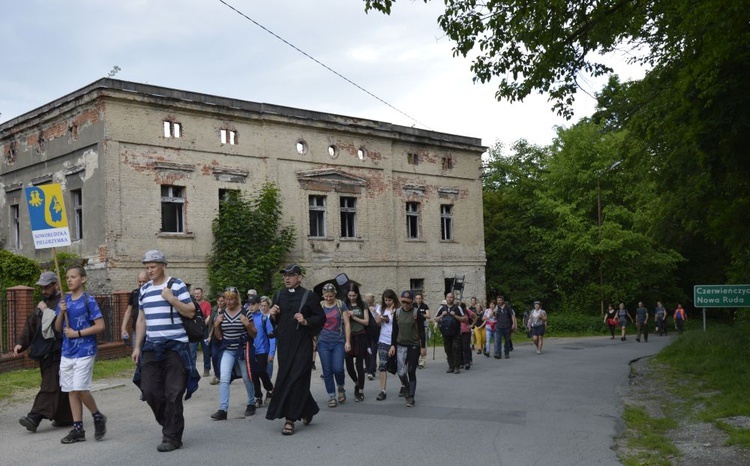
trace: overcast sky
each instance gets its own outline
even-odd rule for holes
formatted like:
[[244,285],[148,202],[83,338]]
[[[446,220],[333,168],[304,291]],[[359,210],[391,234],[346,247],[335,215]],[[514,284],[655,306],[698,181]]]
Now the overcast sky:
[[[479,138],[489,147],[499,140],[508,146],[522,137],[536,144],[550,144],[556,125],[571,125],[554,114],[546,97],[536,95],[519,104],[494,101],[495,84],[473,84],[468,60],[452,57],[451,44],[436,24],[445,4],[439,0],[424,4],[421,0],[397,2],[391,17],[375,12],[365,14],[362,0],[224,0],[257,22],[400,111],[391,108],[316,63],[216,0],[27,0],[2,2],[0,9],[0,41],[4,50],[0,72],[0,122],[6,121],[105,77],[116,65],[120,67],[118,79],[241,99],[377,120]],[[592,113],[595,100],[578,92],[575,120]],[[633,67],[617,66],[623,79],[642,73]],[[592,94],[600,89],[606,79],[588,81]]]

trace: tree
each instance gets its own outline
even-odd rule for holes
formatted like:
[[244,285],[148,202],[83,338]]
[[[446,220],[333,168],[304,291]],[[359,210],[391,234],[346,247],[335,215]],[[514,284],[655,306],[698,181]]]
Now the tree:
[[281,263],[294,244],[295,234],[293,226],[281,226],[281,210],[278,187],[271,183],[265,183],[256,196],[246,200],[239,191],[229,191],[221,202],[218,216],[213,221],[212,228],[214,239],[212,252],[208,262],[208,278],[211,289],[215,292],[223,290],[226,286],[234,286],[241,290],[253,288],[263,292],[270,292],[273,288],[273,279]]

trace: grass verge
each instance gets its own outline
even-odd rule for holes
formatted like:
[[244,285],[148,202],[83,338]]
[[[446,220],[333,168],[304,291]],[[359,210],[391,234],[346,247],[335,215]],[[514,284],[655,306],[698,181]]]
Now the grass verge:
[[[38,388],[41,382],[41,375],[38,368],[5,372],[0,379],[0,400],[5,400],[20,395],[23,391]],[[131,358],[125,357],[123,358],[95,361],[93,380],[113,377],[126,376],[133,373],[134,367]]]

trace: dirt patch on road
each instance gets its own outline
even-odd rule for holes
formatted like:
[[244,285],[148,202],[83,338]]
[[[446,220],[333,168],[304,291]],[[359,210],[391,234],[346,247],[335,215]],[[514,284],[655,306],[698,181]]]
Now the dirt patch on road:
[[[682,385],[688,385],[667,375],[666,367],[648,357],[631,363],[630,386],[624,401],[628,405],[642,407],[650,417],[660,419],[668,417],[677,421],[679,428],[668,431],[667,438],[681,453],[660,459],[664,462],[653,463],[649,461],[641,464],[669,464],[682,466],[737,465],[750,465],[750,451],[736,446],[726,445],[728,435],[711,423],[701,421],[697,415],[703,406],[699,402],[682,400],[674,393],[679,393]],[[640,451],[628,445],[628,436],[638,436],[638,432],[627,431],[617,439],[617,450],[621,457],[637,458]],[[737,427],[750,428],[750,418],[744,417],[726,418],[722,421]],[[697,398],[712,396],[709,392],[698,394]],[[696,393],[691,393],[692,400],[696,400]]]

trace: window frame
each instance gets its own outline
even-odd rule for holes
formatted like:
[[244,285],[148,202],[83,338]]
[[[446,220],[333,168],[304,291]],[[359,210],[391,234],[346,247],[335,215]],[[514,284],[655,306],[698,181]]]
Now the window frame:
[[[340,212],[340,237],[351,239],[357,238],[357,198],[352,196],[342,196],[339,198]],[[348,201],[352,201],[350,205],[343,205]]]
[[181,123],[166,119],[163,122],[163,134],[165,138],[172,138],[177,139],[182,137],[182,127]]
[[[421,203],[408,201],[405,203],[406,223],[406,236],[408,240],[417,240],[421,239]],[[415,207],[415,210],[410,210],[410,207]],[[416,232],[412,231],[416,229]]]
[[[185,193],[186,189],[184,186],[170,185],[161,185],[161,232],[175,234],[184,234],[186,231]],[[170,214],[164,210],[168,208],[174,209],[176,216],[174,220],[176,227],[175,231],[166,229],[165,214]],[[175,195],[175,188],[179,189],[179,195]],[[167,190],[167,196],[164,191],[165,187]]]
[[441,237],[441,241],[454,241],[454,231],[453,210],[453,204],[441,204],[440,207]]
[[[308,237],[313,238],[327,238],[327,196],[323,195],[308,195],[308,216],[309,222]],[[322,201],[322,203],[318,205],[317,201]],[[312,203],[314,199],[317,203]],[[315,232],[312,230],[315,226]]]
[[73,219],[74,229],[72,237],[73,240],[79,240],[83,239],[83,203],[82,188],[70,190],[71,198],[71,203],[73,211]]
[[11,238],[12,242],[11,249],[21,249],[20,215],[21,216],[20,208],[20,204],[11,204],[9,212],[10,216]]

